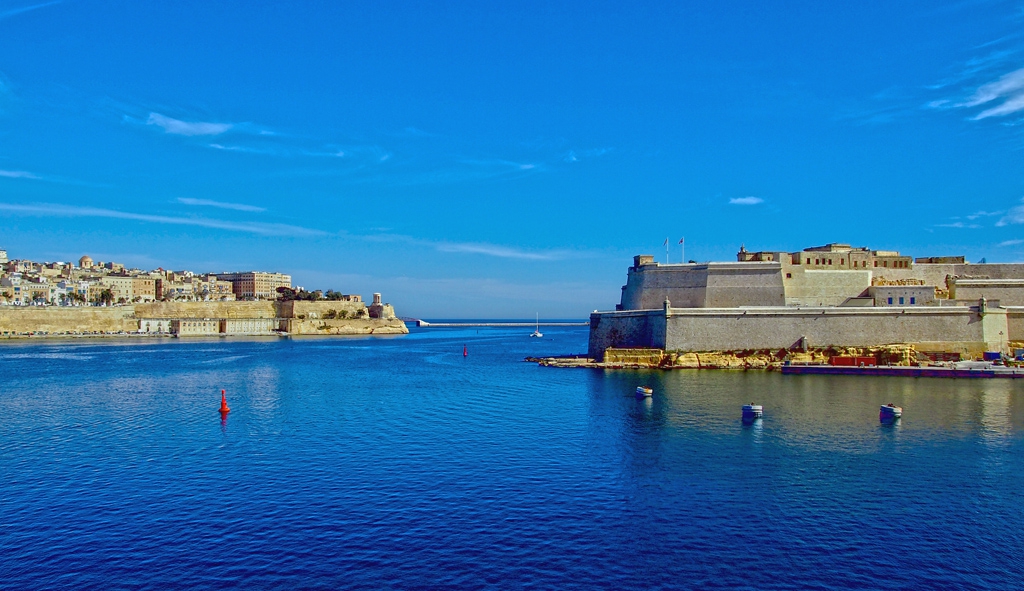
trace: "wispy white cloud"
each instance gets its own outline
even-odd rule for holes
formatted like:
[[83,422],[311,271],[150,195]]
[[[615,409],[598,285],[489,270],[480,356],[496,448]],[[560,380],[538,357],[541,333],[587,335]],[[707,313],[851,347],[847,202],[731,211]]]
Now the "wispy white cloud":
[[245,204],[225,202],[204,199],[186,198],[177,198],[178,202],[186,205],[201,206],[205,206],[223,209],[250,212],[265,212],[265,208]]
[[553,260],[558,257],[555,253],[547,252],[534,252],[508,247],[483,243],[461,243],[441,242],[433,245],[435,249],[441,252],[479,254],[502,258],[533,260]]
[[151,112],[146,121],[146,125],[154,125],[163,129],[167,133],[186,136],[209,135],[219,135],[231,129],[234,125],[227,123],[197,122],[191,122],[175,119],[155,112]]
[[25,171],[0,170],[0,177],[7,178],[21,179],[42,180],[42,177],[32,173]]
[[980,86],[971,97],[961,105],[965,107],[972,107],[989,104],[994,101],[1003,100],[1001,104],[986,109],[976,115],[971,119],[976,120],[1011,114],[1024,109],[1024,68],[1006,74],[994,81]]
[[389,151],[377,145],[367,145],[363,146],[355,145],[347,146],[335,146],[331,147],[326,151],[320,151],[306,152],[307,155],[318,156],[324,156],[342,158],[358,158],[374,162],[381,163],[385,162],[392,158],[393,154]]
[[[1024,67],[1005,74],[994,80],[981,84],[966,98],[942,98],[929,101],[925,106],[931,109],[947,110],[952,109],[971,109],[982,107],[980,111],[969,118],[975,121],[996,117],[1002,117],[1024,111]],[[963,77],[968,78],[977,78],[980,74],[979,70],[988,64],[983,62],[970,67]],[[948,85],[946,81],[934,87],[940,89]]]
[[1013,246],[1017,245],[1024,244],[1024,240],[1020,239],[1012,239],[1014,240],[1009,240],[1001,242],[998,246],[1003,247]]
[[1018,206],[1008,210],[1007,214],[1000,219],[995,225],[1001,227],[1008,225],[1014,225],[1024,223],[1024,206]]
[[729,199],[729,203],[735,205],[755,205],[763,203],[765,201],[763,199],[755,196],[745,196],[747,197],[731,198]]
[[970,215],[965,216],[967,219],[972,221],[982,217],[988,217],[1001,215],[1005,212],[1001,211],[996,211],[990,212],[982,210]]
[[227,145],[216,143],[212,143],[207,146],[218,150],[227,151],[245,153],[267,155],[280,155],[280,151],[270,148],[261,148],[236,145]]
[[55,0],[53,1],[11,9],[0,11],[0,20],[1,20],[27,12],[61,3],[62,0]]
[[84,217],[122,219],[162,224],[194,226],[272,236],[311,236],[326,235],[323,231],[286,224],[251,222],[239,222],[197,217],[181,217],[135,213],[101,208],[65,205],[61,204],[33,204],[29,205],[6,203],[0,203],[0,210],[16,214],[49,217]]
[[501,172],[518,171],[529,171],[537,168],[538,164],[530,163],[517,162],[501,159],[488,159],[484,160],[474,159],[461,160],[461,163],[475,167],[500,170]]
[[438,252],[476,254],[500,258],[541,261],[551,261],[569,258],[572,253],[564,250],[530,250],[494,244],[474,242],[433,241],[398,234],[390,234],[382,233],[365,235],[345,234],[349,237],[372,242],[397,242],[425,248],[430,248]]
[[0,178],[19,179],[38,181],[50,183],[88,187],[96,187],[100,188],[109,187],[109,185],[105,184],[82,181],[56,176],[44,176],[31,172],[19,170],[0,170]]
[[611,148],[596,148],[598,149],[578,150],[571,150],[563,157],[564,162],[573,163],[583,160],[598,157],[605,155],[612,151]]
[[979,224],[966,224],[962,222],[951,222],[953,223],[937,224],[936,223],[936,227],[951,228],[958,228],[977,229],[981,227]]

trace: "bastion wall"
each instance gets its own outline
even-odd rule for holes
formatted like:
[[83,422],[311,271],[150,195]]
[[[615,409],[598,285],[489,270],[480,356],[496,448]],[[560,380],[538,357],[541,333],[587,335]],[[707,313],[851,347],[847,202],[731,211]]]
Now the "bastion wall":
[[167,332],[173,320],[218,320],[227,321],[209,334],[218,334],[221,329],[227,334],[265,332],[264,325],[293,334],[406,334],[408,330],[403,322],[395,317],[391,305],[382,306],[383,318],[370,318],[364,302],[328,301],[309,302],[305,301],[283,302],[266,301],[230,302],[206,302],[157,302],[123,306],[100,307],[90,306],[74,307],[0,306],[0,335],[51,334],[75,334],[137,332],[147,323],[143,333],[156,326],[162,327],[152,332]]
[[336,318],[344,311],[349,318],[366,309],[366,304],[362,302],[332,301],[286,301],[275,303],[278,307],[278,317],[283,318],[297,318],[301,316],[310,319],[322,319],[333,314]]
[[296,335],[360,335],[405,334],[409,332],[403,321],[396,319],[362,319],[358,320],[342,319],[327,320],[323,319],[310,319],[289,319],[281,321],[281,328],[289,334]]
[[206,318],[227,319],[260,318],[278,318],[275,301],[235,301],[231,302],[211,301],[209,302],[157,302],[134,305],[135,317],[143,318],[202,319]]
[[[589,356],[601,360],[607,347],[650,347],[676,351],[720,351],[762,349],[787,349],[803,346],[876,346],[899,343],[918,344],[922,349],[960,351],[974,355],[987,350],[1007,351],[1007,340],[1012,339],[1008,311],[1002,308],[990,309],[983,314],[975,307],[943,307],[893,308],[768,307],[744,309],[683,309],[593,313],[591,317]],[[1024,329],[1024,308],[1014,314],[1012,324],[1016,330]]]
[[64,308],[25,306],[1,306],[0,311],[0,334],[48,333],[53,334],[78,334],[112,332],[130,332],[138,330],[138,321],[134,315],[134,310],[132,306],[114,307],[72,307]]
[[722,263],[663,265],[648,264],[630,267],[620,302],[621,310],[640,310],[661,308],[665,298],[679,306],[692,308],[725,307],[752,305],[785,305],[785,289],[783,285],[780,264],[776,262],[724,262]]

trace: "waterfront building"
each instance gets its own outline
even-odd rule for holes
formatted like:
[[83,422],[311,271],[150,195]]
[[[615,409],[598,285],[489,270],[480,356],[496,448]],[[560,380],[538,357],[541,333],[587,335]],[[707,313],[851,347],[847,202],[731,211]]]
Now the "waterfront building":
[[291,288],[291,276],[279,273],[251,271],[247,272],[220,273],[216,275],[219,280],[232,282],[233,291],[237,299],[276,299],[278,296],[277,287],[284,287]]
[[198,319],[190,318],[188,319],[175,319],[171,320],[171,333],[181,336],[206,336],[219,334],[220,330],[220,321],[215,319]]

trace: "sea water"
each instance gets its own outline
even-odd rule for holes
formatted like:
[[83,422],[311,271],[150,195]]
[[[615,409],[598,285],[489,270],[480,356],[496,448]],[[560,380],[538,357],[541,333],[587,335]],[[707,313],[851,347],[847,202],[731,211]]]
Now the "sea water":
[[[577,353],[586,350],[587,328],[546,328],[540,340],[522,328],[418,329],[403,337],[11,341],[0,344],[0,589],[155,589],[610,588],[662,589],[1017,588],[1024,586],[1022,503],[1024,499],[1024,384],[1014,381],[782,375],[755,371],[612,371],[544,368],[522,360],[527,356]],[[888,401],[905,408],[896,425],[879,424],[878,407]],[[744,425],[740,407],[749,401],[764,405],[764,419]],[[232,410],[223,421],[217,412],[223,388]],[[637,385],[652,386],[653,398],[636,399]]]

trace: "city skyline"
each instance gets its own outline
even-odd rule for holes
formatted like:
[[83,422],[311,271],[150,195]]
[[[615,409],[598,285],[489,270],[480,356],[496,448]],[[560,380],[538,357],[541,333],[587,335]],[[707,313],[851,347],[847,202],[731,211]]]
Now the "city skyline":
[[143,268],[276,269],[291,274],[296,285],[355,293],[384,292],[402,316],[575,318],[613,306],[631,256],[641,254],[681,256],[677,241],[686,236],[686,258],[731,261],[741,243],[754,250],[783,250],[838,241],[925,256],[964,255],[971,261],[1024,261],[1024,188],[1018,173],[1024,103],[1024,37],[1018,33],[1024,13],[1012,2],[880,3],[851,6],[654,4],[636,8],[606,4],[445,5],[169,5],[73,1],[0,3],[0,241],[12,258],[73,261],[83,254]]

